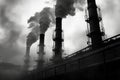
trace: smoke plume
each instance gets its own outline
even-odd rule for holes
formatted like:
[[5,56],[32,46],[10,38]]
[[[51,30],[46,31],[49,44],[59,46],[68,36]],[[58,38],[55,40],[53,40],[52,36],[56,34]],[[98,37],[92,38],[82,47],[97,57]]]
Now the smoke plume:
[[37,41],[38,37],[32,32],[30,32],[27,37],[27,46],[29,46],[30,47],[33,43]]
[[40,33],[45,33],[49,27],[51,21],[50,16],[50,8],[46,7],[48,8],[44,8],[40,13],[40,21],[39,19],[40,27]]
[[57,0],[55,8],[55,15],[58,17],[63,17],[63,18],[67,16],[68,15],[74,16],[75,14],[75,8],[78,8],[79,10],[83,10],[82,6],[85,4],[85,0]]
[[16,6],[18,2],[21,2],[17,0],[1,0],[0,3],[0,29],[4,32],[4,36],[0,36],[3,38],[0,40],[0,53],[2,54],[0,54],[3,58],[4,55],[8,60],[13,57],[17,54],[21,53],[19,49],[17,48],[19,47],[17,42],[22,30],[21,27],[22,26],[18,24],[14,18],[14,17],[18,17],[16,13],[12,11],[15,6]]
[[49,27],[51,22],[54,23],[55,23],[55,17],[54,19],[53,9],[52,9],[48,7],[45,8],[39,13],[40,12],[36,12],[34,16],[31,17],[28,21],[28,23],[30,23],[29,29],[30,27],[32,29],[28,36],[27,37],[27,45],[31,46],[34,42],[36,42],[38,38],[40,33],[44,34],[47,30]]

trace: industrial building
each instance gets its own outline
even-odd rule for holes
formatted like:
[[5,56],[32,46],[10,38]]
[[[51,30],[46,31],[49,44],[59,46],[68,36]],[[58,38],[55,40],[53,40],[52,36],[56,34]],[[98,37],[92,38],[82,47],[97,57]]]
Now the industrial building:
[[[105,34],[104,29],[101,24],[102,22],[102,18],[100,10],[101,9],[97,7],[95,0],[87,0],[88,8],[87,6],[86,13],[86,21],[88,29],[87,38],[88,36],[88,45],[87,47],[69,55],[63,58],[62,55],[62,42],[64,41],[62,37],[62,18],[60,17],[56,17],[56,23],[55,36],[53,39],[53,40],[55,43],[54,47],[55,46],[53,50],[54,54],[53,58],[50,60],[54,63],[50,65],[45,67],[41,67],[43,63],[42,58],[38,61],[38,68],[32,71],[28,72],[24,78],[26,80],[119,80],[120,78],[120,69],[119,65],[120,59],[120,35],[117,35],[110,38],[104,40],[104,38]],[[40,51],[42,50],[43,55],[38,53],[40,57],[43,56],[44,56],[44,34],[40,34]]]

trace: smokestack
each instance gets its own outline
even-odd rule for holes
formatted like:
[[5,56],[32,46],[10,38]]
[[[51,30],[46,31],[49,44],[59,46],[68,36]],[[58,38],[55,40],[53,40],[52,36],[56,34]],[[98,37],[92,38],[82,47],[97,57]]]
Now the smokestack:
[[44,38],[45,34],[40,34],[40,46],[44,46]]
[[30,62],[30,46],[27,45],[26,48],[26,52],[24,62],[24,70],[27,71],[28,71],[30,64],[29,66]]
[[44,40],[45,34],[40,34],[40,38],[39,36],[40,40],[39,38],[40,42],[39,40],[39,46],[38,59],[38,64],[37,68],[40,68],[38,69],[43,68],[44,60],[44,53],[45,55],[44,50]]
[[89,24],[90,26],[90,32],[87,36],[91,38],[92,46],[93,49],[99,48],[101,46],[102,42],[102,37],[100,29],[100,25],[99,24],[100,20],[98,16],[96,3],[95,0],[87,0],[88,6],[88,12],[89,18],[90,19],[86,20]]
[[62,18],[61,17],[57,17],[56,20],[56,26],[55,33],[56,31],[55,36],[55,38],[53,39],[55,43],[55,48],[53,49],[54,53],[53,59],[56,63],[57,62],[62,60],[62,41],[63,43],[62,34]]
[[33,43],[37,41],[38,38],[35,33],[31,32],[30,32],[27,37],[26,46],[26,51],[24,63],[25,63],[25,69],[27,70],[29,68],[30,58],[30,49]]
[[39,39],[40,37],[39,41],[40,39],[39,44],[39,52],[38,53],[41,58],[43,58],[40,56],[44,54],[44,40],[45,34],[40,34],[40,35]]
[[27,59],[30,55],[30,46],[27,46],[26,49],[26,54],[25,56]]

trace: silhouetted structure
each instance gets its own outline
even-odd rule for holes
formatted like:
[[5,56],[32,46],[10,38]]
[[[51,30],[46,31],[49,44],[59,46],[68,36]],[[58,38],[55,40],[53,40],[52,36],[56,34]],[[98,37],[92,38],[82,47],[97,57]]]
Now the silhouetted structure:
[[52,61],[56,63],[63,61],[62,60],[62,50],[63,52],[62,48],[62,44],[63,40],[62,35],[62,18],[58,17],[56,19],[56,27],[54,36],[53,40],[55,43],[56,44],[52,46],[54,46],[53,52],[54,50],[54,55]]
[[30,46],[27,40],[26,45],[26,52],[24,62],[24,70],[27,71],[28,71],[28,70],[30,66],[30,50],[31,44]]
[[44,50],[44,40],[45,34],[40,34],[40,35],[39,39],[40,37],[39,41],[40,39],[39,44],[39,48],[38,57],[37,64],[38,62],[37,67],[38,69],[43,68],[44,62],[44,53],[45,55]]
[[[61,63],[55,64],[50,65],[46,67],[41,70],[32,71],[28,76],[28,79],[35,80],[73,80],[119,80],[120,78],[120,65],[119,67],[120,59],[120,34],[105,40],[102,40],[102,36],[104,36],[104,31],[103,33],[100,29],[100,24],[101,18],[98,16],[97,7],[95,3],[95,0],[87,0],[88,6],[88,10],[89,16],[87,20],[86,20],[90,26],[90,32],[87,36],[91,38],[91,40],[92,44],[83,49],[76,52],[63,58]],[[56,61],[62,58],[62,52],[61,54],[62,46],[62,40],[63,42],[62,36],[62,32],[61,23],[62,19],[58,17],[57,19],[56,17],[56,35],[55,33],[56,38],[54,39],[55,43],[55,50],[54,48],[55,55],[54,57]]]
[[88,24],[90,28],[90,30],[88,34],[86,35],[91,38],[92,46],[93,49],[100,47],[102,44],[102,36],[103,36],[105,35],[101,32],[100,27],[100,21],[102,20],[101,16],[98,15],[98,13],[97,9],[98,9],[96,5],[95,0],[87,0],[88,4],[88,14],[87,12],[88,15],[86,21]]

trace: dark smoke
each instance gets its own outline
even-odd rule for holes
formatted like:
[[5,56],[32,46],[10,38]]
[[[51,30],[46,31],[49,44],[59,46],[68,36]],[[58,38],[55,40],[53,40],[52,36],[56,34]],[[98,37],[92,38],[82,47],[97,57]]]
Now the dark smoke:
[[75,14],[75,8],[78,8],[79,10],[83,10],[82,7],[85,3],[85,0],[57,0],[55,8],[55,15],[58,17],[63,17],[63,18],[67,16],[68,15],[74,16]]
[[52,9],[48,7],[44,8],[39,14],[38,12],[28,20],[28,23],[30,23],[29,29],[30,27],[32,29],[27,38],[27,45],[31,45],[30,46],[35,42],[36,42],[40,33],[43,33],[44,34],[47,30],[49,27],[51,22],[54,23],[55,21],[54,14],[52,13]]
[[[28,20],[28,23],[30,23],[29,29],[30,28],[34,29],[32,28],[36,27],[37,24],[40,24],[40,33],[45,33],[48,28],[50,25],[50,23],[55,23],[55,20],[54,9],[53,9],[49,7],[45,7],[39,14],[38,12]],[[33,22],[35,23],[32,23]],[[37,31],[36,30],[36,32],[37,32]]]
[[45,33],[49,27],[51,21],[50,16],[50,8],[48,7],[44,8],[40,13],[40,21],[39,19],[40,27],[40,33]]
[[28,24],[29,23],[33,21],[36,21],[36,17],[34,16],[30,17],[30,19],[28,20]]
[[38,22],[35,16],[32,16],[28,21],[28,23],[30,23],[28,28],[31,28],[32,29],[30,33],[28,34],[26,43],[27,47],[31,47],[33,43],[34,43],[38,40],[39,32],[39,24],[38,26],[36,22]]
[[26,42],[27,46],[31,47],[30,46],[37,41],[38,37],[35,33],[31,32],[30,32],[27,37],[27,44]]
[[14,57],[15,55],[20,53],[19,49],[18,48],[17,42],[22,30],[21,31],[21,27],[20,29],[21,25],[17,24],[13,18],[12,20],[13,14],[14,14],[14,16],[18,16],[14,13],[13,13],[12,12],[13,8],[17,5],[18,2],[21,2],[17,0],[2,0],[0,4],[0,29],[4,30],[5,34],[5,37],[2,42],[1,40],[0,43],[1,41],[0,46],[0,52],[3,57],[3,54],[6,58],[7,59]]
[[57,2],[55,8],[55,13],[57,17],[67,17],[65,16],[69,14],[70,15],[74,15],[75,14],[74,11],[75,11],[74,4],[74,0],[57,0]]

